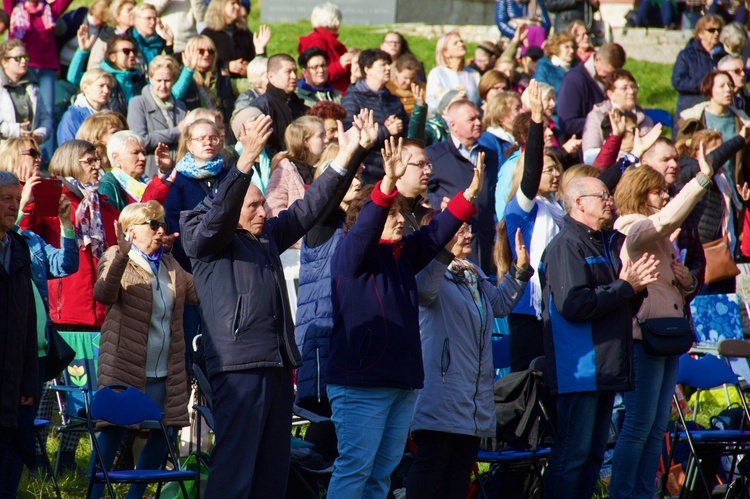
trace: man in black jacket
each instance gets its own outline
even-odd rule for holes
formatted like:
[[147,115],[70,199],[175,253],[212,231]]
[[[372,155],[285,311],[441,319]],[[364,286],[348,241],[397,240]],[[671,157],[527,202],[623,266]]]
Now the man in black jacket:
[[268,85],[265,93],[251,102],[250,106],[259,108],[263,113],[271,117],[273,125],[272,134],[266,146],[266,150],[270,159],[279,152],[286,149],[284,138],[286,128],[294,120],[304,115],[309,108],[295,92],[297,81],[297,68],[295,60],[287,54],[275,54],[269,58],[267,69]]
[[405,219],[403,235],[405,236],[419,229],[423,216],[432,208],[426,197],[428,182],[432,169],[430,161],[425,153],[424,144],[420,139],[406,139],[403,144],[404,150],[411,154],[405,174],[395,183],[399,192],[404,196],[406,205],[401,212]]
[[359,130],[355,125],[348,133],[334,162],[308,189],[304,198],[272,218],[266,219],[264,196],[250,181],[253,164],[271,134],[271,118],[263,116],[244,126],[243,152],[237,164],[220,184],[216,196],[206,199],[195,210],[181,213],[184,252],[191,258],[196,291],[199,299],[207,370],[212,390],[216,438],[205,497],[247,498],[252,497],[284,498],[289,465],[293,395],[292,372],[300,363],[300,354],[296,345],[280,254],[302,237],[321,217],[340,189],[346,190],[345,168],[357,168],[360,162],[351,159],[357,151],[362,157]]
[[39,391],[38,376],[38,353],[35,305],[31,277],[31,264],[29,248],[21,236],[15,233],[13,229],[17,218],[21,192],[18,180],[12,173],[0,170],[0,487],[0,497],[15,497],[22,474],[24,463],[30,467],[34,465],[34,416],[33,405]]

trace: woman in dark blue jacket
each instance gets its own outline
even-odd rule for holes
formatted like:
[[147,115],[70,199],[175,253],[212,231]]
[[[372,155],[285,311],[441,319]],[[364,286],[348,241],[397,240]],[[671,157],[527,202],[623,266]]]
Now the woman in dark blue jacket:
[[[726,54],[722,46],[719,42],[719,36],[724,24],[722,19],[715,15],[707,15],[700,18],[695,27],[693,39],[689,41],[684,49],[679,53],[674,66],[671,81],[674,88],[678,93],[675,115],[675,124],[683,110],[687,109],[705,100],[700,91],[700,84],[703,78],[715,68],[719,60]],[[676,126],[673,130],[673,135],[676,135],[677,129]]]
[[404,217],[400,214],[396,182],[404,173],[411,154],[402,152],[402,144],[391,138],[382,151],[385,178],[373,187],[365,189],[348,210],[345,225],[346,235],[336,249],[331,262],[333,321],[330,358],[327,371],[328,393],[338,440],[338,454],[328,492],[329,497],[385,497],[389,489],[389,478],[399,461],[407,436],[415,399],[414,389],[422,388],[424,379],[419,330],[418,295],[415,275],[429,263],[476,211],[472,203],[482,188],[483,156],[478,162],[471,185],[452,199],[445,210],[428,225],[402,239]]

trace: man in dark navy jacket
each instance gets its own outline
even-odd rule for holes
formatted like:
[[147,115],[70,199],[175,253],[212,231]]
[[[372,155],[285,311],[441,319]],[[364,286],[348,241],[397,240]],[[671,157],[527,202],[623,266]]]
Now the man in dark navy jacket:
[[339,189],[347,189],[343,166],[357,168],[360,161],[352,159],[356,152],[363,156],[358,126],[353,127],[340,141],[341,149],[331,166],[310,186],[304,197],[273,218],[266,219],[264,196],[250,181],[254,163],[271,134],[271,118],[263,115],[254,122],[244,125],[243,154],[221,183],[215,196],[204,200],[195,210],[182,212],[181,223],[184,250],[191,259],[196,291],[199,301],[208,375],[213,393],[216,445],[213,451],[206,497],[246,498],[255,497],[284,497],[289,464],[293,395],[292,372],[300,363],[300,355],[296,345],[280,254],[302,237],[321,217]]
[[495,151],[477,144],[482,131],[481,119],[479,110],[473,102],[463,99],[451,103],[446,111],[447,119],[451,135],[448,140],[434,144],[426,148],[425,152],[432,166],[432,171],[428,183],[428,198],[433,209],[440,210],[447,201],[470,185],[477,156],[480,151],[485,153],[484,186],[475,203],[478,212],[470,221],[472,232],[477,235],[472,241],[472,253],[469,258],[478,263],[486,275],[495,275],[492,253],[492,248],[495,232],[494,208],[495,204],[494,196],[499,166],[499,160]]

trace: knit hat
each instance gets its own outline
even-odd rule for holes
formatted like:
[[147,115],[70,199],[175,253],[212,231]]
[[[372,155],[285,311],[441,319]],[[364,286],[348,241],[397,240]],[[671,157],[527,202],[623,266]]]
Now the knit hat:
[[263,113],[260,109],[251,106],[244,109],[236,113],[230,124],[233,132],[235,136],[239,139],[243,124],[255,118]]

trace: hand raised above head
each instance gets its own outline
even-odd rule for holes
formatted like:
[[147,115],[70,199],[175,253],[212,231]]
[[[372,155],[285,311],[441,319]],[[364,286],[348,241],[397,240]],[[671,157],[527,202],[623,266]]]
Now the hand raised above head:
[[403,149],[403,138],[399,138],[397,142],[393,136],[384,142],[384,148],[380,149],[383,160],[383,165],[385,173],[385,177],[393,180],[397,180],[403,176],[406,170],[408,162],[411,157],[411,153]]
[[529,100],[532,120],[537,123],[542,123],[543,117],[543,106],[542,93],[538,83],[535,79],[531,79],[527,91],[529,94]]
[[474,170],[474,174],[470,186],[464,191],[464,195],[468,201],[473,203],[481,191],[483,186],[483,182],[485,165],[485,153],[480,151],[477,157],[477,162]]
[[273,131],[272,127],[272,119],[266,115],[260,115],[252,121],[243,124],[239,139],[243,147],[243,151],[237,164],[237,168],[245,173],[249,173],[258,157],[265,146]]

